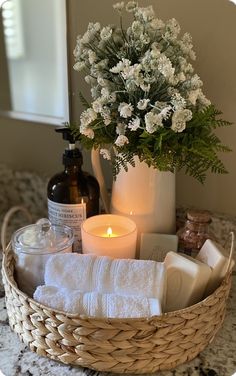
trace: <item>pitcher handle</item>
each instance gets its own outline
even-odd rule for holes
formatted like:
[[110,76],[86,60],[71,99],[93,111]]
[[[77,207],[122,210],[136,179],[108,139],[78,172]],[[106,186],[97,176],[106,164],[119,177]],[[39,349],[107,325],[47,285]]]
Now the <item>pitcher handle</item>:
[[100,190],[101,199],[106,213],[110,213],[110,208],[108,192],[106,188],[103,172],[101,167],[100,154],[100,149],[98,148],[92,148],[91,155],[91,160],[93,172],[99,184]]

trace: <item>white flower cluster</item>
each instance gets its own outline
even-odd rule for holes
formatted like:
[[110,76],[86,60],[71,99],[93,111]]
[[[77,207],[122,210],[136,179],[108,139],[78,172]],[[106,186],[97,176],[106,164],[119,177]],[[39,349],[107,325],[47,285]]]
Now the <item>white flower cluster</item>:
[[[114,146],[121,148],[131,144],[131,136],[136,132],[150,134],[166,129],[174,134],[184,131],[194,112],[211,104],[202,92],[202,82],[194,70],[189,60],[195,58],[190,35],[187,33],[180,37],[180,26],[174,18],[165,23],[155,16],[152,6],[144,7],[139,7],[136,1],[129,1],[126,5],[123,1],[112,6],[121,15],[125,11],[133,14],[133,21],[127,30],[112,26],[101,27],[100,23],[90,23],[87,30],[83,36],[78,36],[76,46],[74,51],[75,61],[74,69],[78,71],[85,70],[86,74],[85,80],[91,87],[92,102],[90,107],[81,114],[81,120],[80,133],[92,139],[102,135]],[[102,147],[101,152],[105,159],[110,159],[110,151]]]

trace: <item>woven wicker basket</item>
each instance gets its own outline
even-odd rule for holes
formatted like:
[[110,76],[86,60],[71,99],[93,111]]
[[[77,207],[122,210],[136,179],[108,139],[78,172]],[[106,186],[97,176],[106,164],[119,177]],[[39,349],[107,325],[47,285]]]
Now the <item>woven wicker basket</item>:
[[68,364],[86,367],[100,371],[107,371],[119,373],[150,373],[160,370],[173,369],[178,365],[191,360],[195,357],[210,343],[221,326],[225,316],[226,302],[229,294],[231,283],[231,275],[229,271],[219,287],[214,293],[199,303],[185,309],[149,318],[129,319],[105,319],[69,314],[51,309],[38,303],[19,290],[14,279],[14,258],[11,246],[5,247],[4,233],[11,215],[21,207],[12,208],[5,218],[2,233],[2,238],[4,253],[2,271],[6,297],[6,303],[10,326],[30,349],[40,355]]

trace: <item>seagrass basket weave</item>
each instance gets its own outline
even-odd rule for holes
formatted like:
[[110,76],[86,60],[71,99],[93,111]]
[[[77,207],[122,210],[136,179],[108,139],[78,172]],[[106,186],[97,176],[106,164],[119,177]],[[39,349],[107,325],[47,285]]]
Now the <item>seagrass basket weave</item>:
[[[193,359],[210,343],[221,326],[225,316],[226,304],[231,284],[231,274],[229,270],[223,281],[214,293],[199,303],[185,309],[149,318],[129,319],[109,319],[89,317],[71,314],[51,309],[36,302],[18,289],[14,276],[14,256],[10,244],[7,248],[3,243],[4,250],[2,272],[6,296],[6,303],[10,326],[30,349],[40,355],[68,364],[86,367],[99,371],[106,371],[120,373],[150,373],[160,370],[168,370]],[[5,232],[6,220],[3,227]],[[12,213],[18,209],[13,208]]]

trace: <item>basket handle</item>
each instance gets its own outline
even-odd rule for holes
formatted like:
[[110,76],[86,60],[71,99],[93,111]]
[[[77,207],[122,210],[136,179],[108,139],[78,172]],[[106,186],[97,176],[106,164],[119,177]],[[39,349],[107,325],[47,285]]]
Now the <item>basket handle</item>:
[[[235,236],[233,231],[231,231],[229,235],[231,236],[230,255],[229,253],[229,255],[228,262],[226,267],[226,271],[225,275],[229,274],[231,271],[231,267],[232,269],[234,265],[233,261],[233,257],[234,247]],[[227,245],[227,241],[228,241],[227,239],[226,243]]]
[[24,214],[26,215],[30,222],[32,222],[32,217],[28,210],[25,207],[21,206],[15,206],[10,209],[7,212],[4,217],[2,226],[1,231],[1,244],[3,252],[4,253],[6,253],[7,249],[9,248],[6,243],[7,228],[12,217],[16,212],[20,211]]

